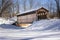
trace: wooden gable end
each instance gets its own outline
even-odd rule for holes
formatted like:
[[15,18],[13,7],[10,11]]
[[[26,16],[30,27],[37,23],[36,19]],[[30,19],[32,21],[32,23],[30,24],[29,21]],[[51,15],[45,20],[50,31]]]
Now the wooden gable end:
[[41,12],[50,12],[48,10],[42,7],[43,8],[41,8],[36,11]]

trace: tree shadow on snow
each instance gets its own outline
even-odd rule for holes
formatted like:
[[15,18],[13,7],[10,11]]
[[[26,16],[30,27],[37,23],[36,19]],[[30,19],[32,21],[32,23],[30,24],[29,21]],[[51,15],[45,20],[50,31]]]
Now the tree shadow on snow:
[[59,36],[60,36],[60,34],[48,34],[50,35],[45,35],[39,36],[41,35],[38,36],[26,38],[22,38],[10,37],[0,37],[1,40],[6,40],[4,39],[8,40],[6,39],[17,40],[29,40],[41,38],[49,38],[54,37],[52,38]]
[[55,35],[55,37],[60,35],[60,34],[51,34],[49,35],[45,35],[34,37],[27,38],[23,39],[18,39],[21,40],[30,40],[40,38],[45,38],[54,37]]
[[56,24],[51,25],[46,28],[40,31],[50,30],[54,30],[55,29],[60,30],[60,23],[56,23]]
[[23,29],[23,28],[16,26],[8,24],[2,24],[1,26],[0,24],[0,28],[9,29]]

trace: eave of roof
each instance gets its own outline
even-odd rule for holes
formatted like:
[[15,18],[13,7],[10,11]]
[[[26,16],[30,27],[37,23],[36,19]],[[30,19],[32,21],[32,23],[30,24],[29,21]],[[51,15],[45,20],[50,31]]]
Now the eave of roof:
[[16,16],[21,16],[28,15],[36,13],[36,11],[33,11],[29,12],[18,15]]

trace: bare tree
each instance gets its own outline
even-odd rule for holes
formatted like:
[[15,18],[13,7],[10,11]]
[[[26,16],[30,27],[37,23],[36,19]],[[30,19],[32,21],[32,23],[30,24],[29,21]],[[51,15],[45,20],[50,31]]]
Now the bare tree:
[[55,0],[57,9],[57,14],[59,17],[60,19],[60,0]]
[[13,13],[11,15],[12,17],[17,15],[15,14],[18,14],[20,9],[19,2],[19,0],[14,1],[14,0],[13,1],[12,7],[12,11]]
[[30,8],[31,10],[33,7],[33,0],[29,0]]
[[4,15],[6,11],[7,12],[9,8],[10,10],[11,4],[12,6],[12,1],[10,0],[1,0],[2,4],[0,11],[1,9],[0,14],[1,17],[3,13]]
[[1,12],[2,0],[0,0],[0,12]]
[[[53,4],[52,0],[48,0],[50,1],[46,3],[50,13],[53,11]],[[48,3],[48,4],[47,5],[47,3]]]
[[19,0],[17,0],[17,13],[19,13]]
[[56,6],[55,2],[52,1],[54,0],[50,0],[50,12],[53,14],[55,14]]
[[25,12],[26,10],[26,0],[23,0],[23,6]]

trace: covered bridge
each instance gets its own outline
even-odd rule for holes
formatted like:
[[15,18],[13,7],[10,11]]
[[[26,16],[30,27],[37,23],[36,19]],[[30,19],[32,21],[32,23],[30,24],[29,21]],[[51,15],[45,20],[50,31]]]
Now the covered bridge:
[[43,19],[47,19],[48,17],[47,16],[49,12],[48,10],[42,7],[43,8],[40,8],[36,10],[29,11],[22,14],[17,15],[17,20],[19,24],[24,23],[33,23],[31,22]]

